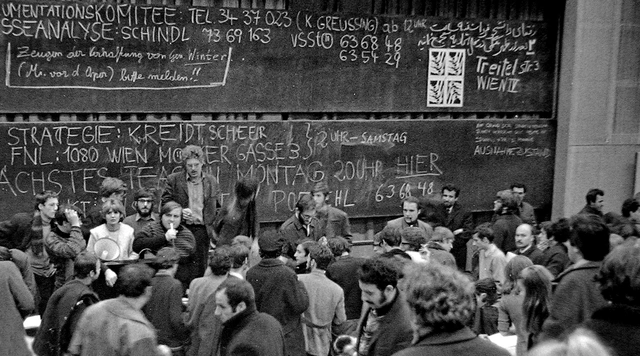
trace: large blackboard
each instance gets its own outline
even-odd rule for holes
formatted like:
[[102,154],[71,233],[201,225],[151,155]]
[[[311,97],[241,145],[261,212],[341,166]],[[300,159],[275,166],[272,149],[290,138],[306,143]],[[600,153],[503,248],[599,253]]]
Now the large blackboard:
[[444,183],[453,182],[462,187],[461,202],[473,209],[490,210],[495,193],[516,181],[525,183],[529,190],[528,200],[535,206],[550,204],[553,179],[555,128],[553,120],[408,120],[403,121],[213,122],[135,122],[8,124],[0,125],[0,202],[0,218],[7,218],[16,212],[33,210],[33,194],[46,189],[58,191],[63,202],[71,201],[86,210],[95,205],[100,182],[107,176],[121,177],[133,190],[143,186],[163,189],[167,175],[180,169],[180,149],[189,144],[202,145],[207,156],[207,171],[217,177],[226,198],[238,176],[251,175],[260,180],[259,209],[261,221],[283,221],[291,214],[299,193],[309,191],[317,181],[324,180],[331,186],[331,203],[354,217],[400,215],[400,200],[407,195],[437,197]]
[[161,112],[418,112],[427,111],[496,112],[503,111],[551,113],[554,99],[555,44],[553,27],[544,22],[430,18],[322,13],[278,10],[118,4],[111,2],[94,3],[11,1],[4,0],[0,7],[0,112]]

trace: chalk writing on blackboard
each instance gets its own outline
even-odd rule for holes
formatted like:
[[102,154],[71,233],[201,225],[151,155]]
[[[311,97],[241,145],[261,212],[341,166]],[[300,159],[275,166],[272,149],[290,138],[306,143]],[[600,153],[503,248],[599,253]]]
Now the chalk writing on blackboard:
[[[486,110],[549,111],[553,101],[555,44],[546,23],[530,21],[467,20],[444,18],[422,18],[360,14],[317,13],[305,11],[100,3],[40,3],[36,1],[9,0],[0,3],[0,75],[4,76],[0,90],[0,111],[85,111],[90,109],[76,97],[92,101],[92,112],[130,111],[139,112],[164,110],[200,112],[215,111],[247,111],[247,106],[259,111],[320,111],[329,107],[337,111],[385,111]],[[25,102],[24,90],[48,91],[44,102]],[[191,100],[178,101],[170,99],[188,90]],[[110,91],[109,100],[105,100],[99,92]],[[272,88],[276,90],[259,90],[255,88]],[[509,66],[513,69],[497,70]]]
[[6,143],[0,150],[0,198],[4,203],[0,209],[0,215],[8,215],[18,207],[27,210],[34,194],[46,189],[60,193],[62,201],[71,200],[86,209],[96,204],[100,182],[107,176],[121,177],[132,190],[144,187],[163,189],[168,175],[182,169],[181,149],[188,144],[201,145],[205,154],[206,171],[217,179],[224,194],[230,193],[236,179],[247,175],[260,181],[260,212],[265,221],[284,220],[291,212],[299,195],[310,190],[316,182],[327,181],[331,188],[332,204],[345,209],[352,216],[396,215],[400,200],[408,196],[435,196],[443,184],[454,181],[469,193],[469,206],[480,207],[493,196],[482,196],[501,189],[505,181],[523,181],[536,195],[538,205],[549,200],[552,180],[555,129],[548,120],[458,120],[392,121],[378,120],[369,122],[356,121],[326,122],[174,122],[56,123],[20,125],[0,125],[0,142]]

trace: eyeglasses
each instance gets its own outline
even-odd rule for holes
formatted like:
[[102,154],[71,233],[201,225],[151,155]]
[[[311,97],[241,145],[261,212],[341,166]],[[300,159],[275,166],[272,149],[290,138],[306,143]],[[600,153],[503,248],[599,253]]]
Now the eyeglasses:
[[152,204],[153,202],[153,200],[145,199],[140,199],[139,198],[138,203],[147,204]]

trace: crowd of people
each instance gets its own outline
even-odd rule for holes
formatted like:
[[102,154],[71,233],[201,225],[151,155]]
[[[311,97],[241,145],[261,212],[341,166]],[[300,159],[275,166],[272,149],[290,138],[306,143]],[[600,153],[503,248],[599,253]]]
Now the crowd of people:
[[133,194],[135,213],[127,217],[123,201],[128,187],[118,178],[105,178],[100,189],[101,204],[84,215],[75,205],[59,205],[57,194],[48,190],[36,195],[35,212],[19,213],[0,223],[0,309],[8,322],[0,331],[1,351],[13,356],[32,355],[24,340],[23,318],[35,312],[41,316],[32,351],[39,356],[60,355],[264,355],[268,356],[509,355],[507,350],[489,341],[488,334],[516,335],[515,355],[567,355],[620,356],[633,355],[640,344],[640,246],[639,242],[640,203],[632,198],[625,201],[620,213],[602,213],[604,191],[595,188],[586,194],[586,205],[576,216],[538,223],[533,207],[525,201],[526,187],[520,183],[497,193],[492,220],[475,226],[472,214],[459,201],[460,189],[451,183],[444,186],[438,201],[407,196],[402,202],[402,217],[391,220],[374,236],[372,257],[351,256],[352,237],[348,214],[328,204],[330,189],[326,182],[316,183],[311,194],[300,195],[293,215],[276,230],[260,230],[256,206],[257,181],[248,177],[238,180],[226,204],[222,207],[216,179],[203,172],[204,152],[195,145],[182,149],[183,170],[170,175],[162,194],[143,188]]

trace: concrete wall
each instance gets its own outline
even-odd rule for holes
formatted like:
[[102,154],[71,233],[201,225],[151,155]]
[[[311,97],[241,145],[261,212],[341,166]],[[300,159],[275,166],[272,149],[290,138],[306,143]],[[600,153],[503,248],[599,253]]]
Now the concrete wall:
[[566,4],[560,74],[558,116],[558,135],[554,195],[553,217],[569,216],[576,213],[585,203],[584,196],[591,187],[605,190],[605,211],[619,211],[623,200],[634,194],[636,152],[640,152],[640,84],[640,40],[640,4],[635,0],[568,0]]

